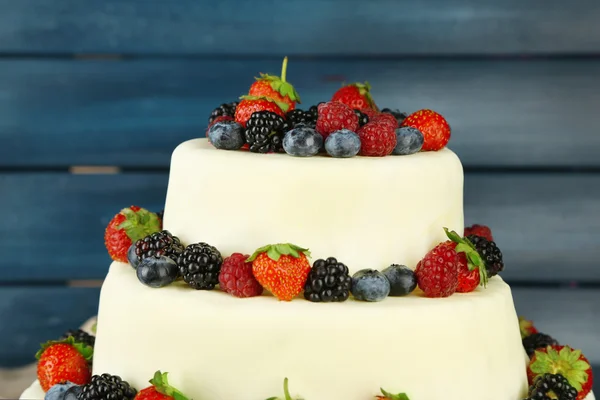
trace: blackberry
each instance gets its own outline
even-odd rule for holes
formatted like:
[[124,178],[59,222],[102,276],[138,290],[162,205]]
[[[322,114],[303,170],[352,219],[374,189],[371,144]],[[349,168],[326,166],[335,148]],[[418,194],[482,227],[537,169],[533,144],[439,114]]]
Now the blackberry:
[[137,391],[119,377],[108,374],[92,375],[90,382],[82,387],[81,393],[78,395],[77,400],[131,400],[136,396]]
[[176,262],[184,247],[177,237],[172,235],[169,231],[165,230],[153,233],[135,242],[135,253],[140,261],[150,256],[158,257],[162,255],[167,256]]
[[488,277],[492,277],[496,275],[504,269],[503,258],[502,254],[500,250],[493,241],[489,241],[483,237],[474,235],[470,235],[466,237],[475,246],[477,251],[484,261]]
[[547,373],[537,378],[534,383],[529,389],[529,395],[528,399],[535,400],[548,400],[552,399],[563,400],[574,400],[577,398],[578,394],[577,390],[571,386],[566,378],[559,374],[553,374]]
[[399,125],[406,119],[408,115],[405,113],[398,110],[393,110],[388,108],[384,108],[384,109],[380,111],[383,113],[388,113],[394,116],[398,122],[398,126]]
[[534,333],[522,339],[523,346],[527,354],[531,357],[537,349],[545,348],[548,346],[559,345],[558,341],[546,334],[542,333]]
[[317,116],[309,111],[304,111],[300,109],[295,109],[286,113],[286,117],[289,124],[290,124],[290,128],[294,128],[299,124],[303,124],[315,129]]
[[80,329],[75,330],[69,330],[62,335],[60,339],[66,339],[70,336],[72,336],[76,342],[79,342],[92,347],[95,345],[95,337]]
[[369,119],[367,115],[363,113],[359,110],[358,109],[354,109],[355,114],[358,116],[359,120],[359,126],[361,126],[361,127],[365,125],[369,122]]
[[307,111],[307,112],[311,114],[315,121],[318,117],[318,107],[319,105],[324,103],[325,102],[320,102],[316,105],[314,105],[310,107]]
[[304,289],[304,297],[311,302],[342,302],[348,299],[352,284],[352,278],[350,277],[348,268],[345,264],[338,262],[336,258],[330,257],[325,260],[319,259],[315,261],[307,279]]
[[282,145],[284,133],[289,130],[289,125],[284,118],[270,111],[260,111],[252,114],[246,124],[245,139],[249,146],[249,151],[258,153],[279,152],[283,152],[283,145]]
[[214,109],[211,113],[209,119],[209,126],[217,117],[222,116],[227,116],[234,117],[236,109],[238,102],[233,102],[229,103],[225,103]]
[[217,285],[220,271],[223,260],[221,254],[216,248],[205,243],[198,243],[190,245],[181,253],[177,262],[178,263],[179,271],[185,282],[190,286],[198,290],[212,290]]

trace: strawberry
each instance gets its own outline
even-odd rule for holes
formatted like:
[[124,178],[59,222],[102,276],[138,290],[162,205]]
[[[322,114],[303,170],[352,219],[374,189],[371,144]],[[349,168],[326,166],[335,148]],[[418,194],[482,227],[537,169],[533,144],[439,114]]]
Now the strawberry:
[[83,385],[89,383],[91,376],[91,362],[93,354],[93,348],[83,343],[77,342],[71,336],[66,339],[57,341],[50,341],[42,345],[36,356],[38,360],[37,367],[37,376],[43,390],[47,391],[53,386],[60,383],[64,383],[68,381],[78,385]]
[[473,244],[466,237],[461,237],[455,232],[444,228],[446,234],[450,240],[448,243],[454,248],[457,253],[458,281],[458,285],[456,291],[460,293],[466,293],[471,292],[476,289],[478,285],[486,286],[488,281],[487,271],[485,267],[485,263]]
[[284,380],[284,397],[282,398],[276,396],[274,397],[270,397],[267,399],[265,400],[303,400],[298,398],[297,399],[293,399],[290,394],[289,391],[288,384],[288,380],[287,376]]
[[255,277],[262,286],[273,294],[280,300],[289,301],[302,292],[303,288],[311,269],[310,263],[307,258],[310,254],[309,250],[292,244],[274,244],[262,247],[256,250],[252,256],[246,260],[252,262],[252,271]]
[[134,400],[187,400],[187,397],[177,389],[169,385],[168,380],[167,373],[161,373],[161,371],[157,371],[149,382],[153,385],[139,391]]
[[370,93],[371,87],[368,82],[364,83],[355,83],[344,86],[335,92],[331,99],[334,102],[340,102],[347,105],[353,109],[367,109],[378,110]]
[[415,128],[422,132],[424,137],[424,142],[422,147],[422,151],[436,151],[445,147],[450,140],[451,132],[451,128],[443,116],[436,112],[428,109],[423,109],[409,115],[400,126],[410,126]]
[[279,102],[285,103],[288,107],[287,111],[295,109],[295,103],[301,103],[300,97],[292,85],[286,81],[286,74],[288,58],[284,57],[281,74],[281,77],[261,73],[259,78],[254,78],[257,80],[251,86],[248,94],[251,96],[260,97],[267,97]]
[[574,350],[568,346],[553,345],[541,350],[536,350],[528,365],[527,372],[528,380],[531,385],[537,377],[547,373],[555,374],[559,374],[565,377],[571,386],[576,389],[578,393],[577,400],[581,400],[585,398],[591,390],[593,382],[593,376],[590,364],[586,357],[582,354],[581,350]]
[[521,334],[522,339],[536,333],[539,333],[538,329],[534,326],[533,322],[524,318],[520,316],[519,319],[519,326]]
[[152,233],[159,231],[161,228],[161,221],[157,214],[136,206],[122,209],[119,213],[115,215],[109,223],[105,231],[105,245],[111,258],[115,261],[123,262],[127,262],[127,252],[132,243],[147,236]]
[[366,124],[357,131],[359,137],[361,142],[361,146],[359,154],[363,156],[381,157],[389,155],[392,153],[397,143],[397,136],[395,132],[395,129],[390,126],[389,122],[375,120]]
[[347,129],[353,132],[356,132],[359,126],[359,119],[354,110],[342,103],[336,102],[327,102],[318,105],[318,116],[316,124],[316,130],[326,139],[330,133],[343,129]]
[[235,114],[235,121],[245,127],[246,123],[254,112],[263,111],[269,111],[277,114],[285,118],[285,112],[289,109],[286,103],[279,102],[267,97],[241,96],[242,101],[238,105]]
[[486,238],[489,242],[494,241],[491,230],[490,228],[484,225],[475,224],[473,225],[465,228],[464,231],[464,236],[474,235]]
[[405,393],[393,394],[390,393],[381,388],[382,389],[380,389],[383,395],[376,396],[376,399],[381,400],[410,400],[408,396]]

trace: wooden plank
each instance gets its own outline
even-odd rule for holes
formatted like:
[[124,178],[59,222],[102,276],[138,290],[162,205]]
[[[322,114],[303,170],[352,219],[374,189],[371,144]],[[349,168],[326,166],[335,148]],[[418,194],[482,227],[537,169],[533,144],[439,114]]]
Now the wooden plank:
[[504,2],[464,0],[405,1],[383,0],[367,2],[360,0],[292,0],[276,3],[269,1],[240,2],[229,0],[216,2],[185,0],[162,2],[135,0],[107,0],[100,2],[84,2],[73,0],[60,0],[45,4],[35,0],[1,0],[0,5],[0,50],[13,53],[83,53],[226,54],[302,54],[306,55],[425,54],[590,53],[600,50],[600,5],[594,0],[578,0],[567,3],[556,0],[508,0]]
[[[0,75],[12,77],[0,82],[0,167],[68,166],[73,165],[113,165],[142,167],[167,167],[174,147],[184,140],[204,135],[207,117],[211,110],[222,102],[230,101],[246,91],[258,71],[277,71],[280,60],[231,60],[141,60],[124,62],[9,60],[0,61]],[[371,80],[374,97],[382,107],[389,106],[411,112],[420,108],[434,108],[446,116],[455,131],[450,145],[460,156],[466,166],[550,166],[554,167],[599,166],[600,138],[596,130],[600,123],[600,115],[595,108],[600,101],[600,61],[395,61],[378,59],[366,60],[290,60],[289,78],[295,83],[307,106],[329,98],[343,81]]]
[[[0,318],[11,323],[0,324],[0,340],[4,345],[0,347],[0,366],[4,367],[24,365],[35,360],[33,356],[40,342],[56,337],[68,329],[78,326],[97,312],[98,289],[49,288],[3,287],[0,290]],[[600,364],[600,309],[596,306],[600,301],[600,290],[568,290],[532,289],[514,288],[513,293],[518,312],[534,320],[539,329],[554,336],[563,343],[582,349],[593,364]]]
[[[73,175],[57,173],[21,173],[0,175],[0,210],[9,210],[0,221],[0,252],[3,256],[0,262],[0,282],[25,282],[55,280],[103,279],[110,261],[103,244],[104,228],[115,212],[128,205],[137,204],[159,211],[163,206],[168,177],[166,173],[131,173],[116,175]],[[490,225],[505,256],[506,266],[503,276],[510,281],[558,282],[580,281],[600,283],[600,271],[598,267],[600,234],[600,175],[540,174],[466,174],[465,206],[467,223],[485,223]]]

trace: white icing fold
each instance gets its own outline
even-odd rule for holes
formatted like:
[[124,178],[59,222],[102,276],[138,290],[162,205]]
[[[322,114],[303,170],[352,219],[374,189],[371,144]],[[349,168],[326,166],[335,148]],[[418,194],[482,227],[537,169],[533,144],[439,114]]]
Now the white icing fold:
[[310,248],[315,259],[333,256],[346,263],[352,272],[365,268],[381,269],[392,263],[406,264],[413,269],[427,251],[446,238],[442,228],[447,227],[460,232],[463,228],[463,171],[459,158],[448,149],[405,156],[391,156],[380,158],[358,157],[346,159],[335,159],[324,156],[298,158],[283,154],[256,154],[245,151],[216,150],[203,138],[182,143],[173,153],[163,226],[187,244],[203,241],[217,247],[225,256],[235,252],[251,253],[265,244],[287,242]]
[[522,346],[510,288],[498,277],[492,278],[487,289],[440,299],[428,299],[415,294],[402,298],[388,298],[378,304],[353,301],[333,304],[312,303],[301,299],[282,303],[268,295],[247,299],[239,299],[218,291],[196,291],[178,283],[162,289],[151,289],[138,282],[134,270],[126,264],[113,263],[102,288],[93,373],[110,373],[120,375],[138,388],[144,388],[155,370],[170,371],[170,381],[190,397],[199,400],[258,400],[281,395],[283,378],[289,377],[292,395],[300,395],[309,400],[371,400],[381,386],[392,392],[406,391],[414,400],[521,400],[527,389],[525,368],[526,357]]

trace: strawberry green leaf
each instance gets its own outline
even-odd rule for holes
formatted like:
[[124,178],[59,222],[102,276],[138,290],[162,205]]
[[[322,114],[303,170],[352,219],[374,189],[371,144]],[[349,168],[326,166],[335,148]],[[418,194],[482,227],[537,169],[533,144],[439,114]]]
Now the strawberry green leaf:
[[356,87],[358,90],[360,95],[364,97],[371,108],[378,110],[378,109],[370,93],[371,87],[371,85],[367,82],[361,83],[357,82],[352,84],[352,86]]
[[96,322],[92,325],[91,330],[91,332],[94,334],[96,334],[97,330],[97,322]]
[[470,271],[477,269],[479,270],[480,280],[480,285],[486,288],[488,281],[488,277],[484,262],[473,244],[466,238],[462,237],[454,231],[450,231],[446,228],[444,230],[449,239],[457,244],[455,249],[457,253],[464,253],[466,258],[468,267]]
[[153,378],[149,382],[155,387],[156,391],[167,396],[169,396],[177,400],[188,400],[186,396],[177,389],[170,385],[168,381],[168,372],[162,373],[160,371],[156,371]]
[[69,336],[68,338],[60,340],[53,340],[42,344],[41,347],[35,355],[36,359],[40,359],[44,351],[53,346],[59,344],[67,344],[72,346],[83,356],[86,361],[91,362],[93,358],[93,347],[90,346],[84,343],[75,341],[74,336]]
[[275,396],[276,397],[271,397],[265,400],[303,400],[300,398],[293,399],[290,394],[289,391],[288,383],[288,379],[287,376],[284,380],[284,397],[283,399],[279,397]]
[[307,249],[293,244],[285,243],[276,244],[268,245],[262,247],[256,250],[245,262],[249,262],[254,261],[259,254],[266,253],[268,257],[277,262],[282,255],[289,255],[295,258],[299,258],[301,253],[305,255],[306,257],[310,257],[310,251]]
[[129,208],[125,208],[120,212],[127,218],[117,227],[124,230],[131,241],[134,242],[160,230],[160,220],[157,214],[142,208],[136,212]]
[[380,389],[383,395],[385,396],[386,400],[410,400],[408,396],[404,393],[394,394],[392,394],[386,391],[382,388]]
[[254,100],[265,100],[276,104],[283,112],[287,112],[289,110],[289,106],[288,104],[284,102],[278,101],[269,97],[260,96],[256,96],[244,95],[239,97],[242,100],[256,101]]
[[267,256],[273,260],[276,261],[278,261],[281,255],[281,254],[277,249],[276,245],[271,247],[270,247],[268,251],[267,252]]
[[298,103],[302,103],[299,95],[296,91],[292,84],[286,81],[288,57],[284,57],[281,74],[280,76],[265,74],[261,73],[259,78],[254,78],[257,80],[263,80],[269,82],[272,89],[284,97],[288,97],[292,101]]
[[[545,351],[539,350],[535,350],[535,359],[530,365],[530,370],[539,376],[546,373],[559,374],[563,375],[577,391],[581,391],[583,384],[587,382],[591,367],[585,360],[578,360],[581,355],[581,351],[572,349],[568,346],[564,346],[559,352],[555,348],[547,347]],[[573,358],[577,355],[576,359]]]

